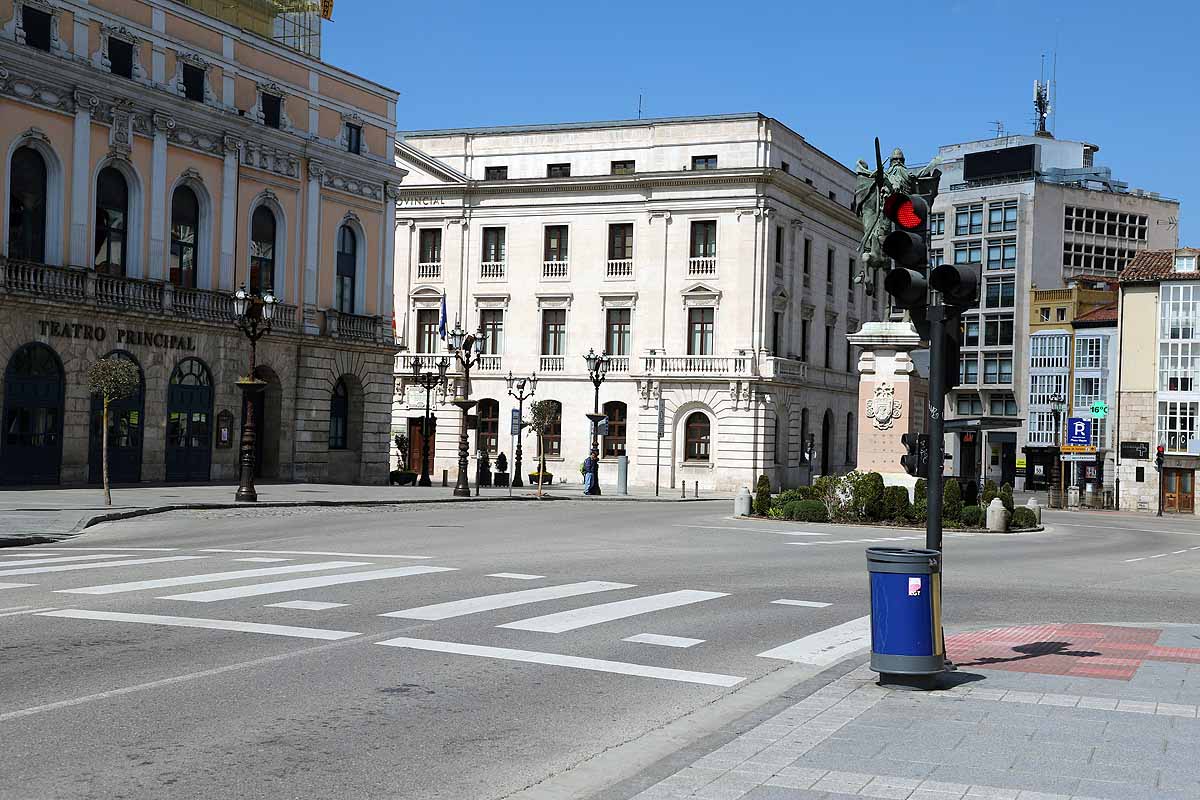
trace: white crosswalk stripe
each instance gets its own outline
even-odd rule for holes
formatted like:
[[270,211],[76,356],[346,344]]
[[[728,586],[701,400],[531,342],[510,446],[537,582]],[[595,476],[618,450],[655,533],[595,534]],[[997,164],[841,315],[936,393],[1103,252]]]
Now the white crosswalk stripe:
[[661,594],[619,601],[541,616],[504,624],[498,627],[540,632],[560,633],[638,615],[727,596],[727,593],[691,590],[681,590]]
[[118,556],[107,554],[91,554],[87,555],[43,557],[35,558],[27,558],[15,561],[0,561],[0,568],[9,567],[23,567],[31,565],[101,560],[114,558]]
[[100,585],[57,591],[61,593],[103,595],[196,584],[238,580],[248,578],[294,573],[322,571],[359,566],[368,566],[370,562],[340,561],[329,561],[319,563],[239,570]]
[[111,568],[157,563],[192,560],[206,558],[203,556],[171,556],[165,557],[138,559],[131,559],[119,561],[107,561],[96,563],[50,565],[12,569],[0,570],[0,576],[7,576],[72,571],[88,569]]
[[821,666],[827,666],[870,645],[871,632],[870,617],[865,616],[846,623],[841,624],[779,646],[758,654],[759,657],[776,659]]
[[194,592],[168,596],[161,599],[195,602],[211,602],[307,589],[431,573],[454,571],[456,568],[425,566],[410,566],[336,575],[318,576],[243,586]]
[[253,633],[300,638],[327,640],[337,640],[361,635],[357,632],[320,629],[226,620],[159,615],[96,611],[77,609],[65,609],[41,613],[40,616],[120,622]]
[[380,616],[427,620],[439,620],[532,603],[618,589],[634,588],[629,584],[595,581],[560,585],[488,595],[381,614]]

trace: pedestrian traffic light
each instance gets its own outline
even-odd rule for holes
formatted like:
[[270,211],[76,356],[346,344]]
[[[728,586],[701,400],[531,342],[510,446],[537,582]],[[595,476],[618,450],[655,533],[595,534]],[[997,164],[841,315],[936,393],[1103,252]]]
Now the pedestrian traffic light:
[[1165,447],[1162,445],[1158,445],[1156,449],[1155,464],[1156,469],[1160,470],[1162,469],[1165,457]]
[[900,441],[905,445],[906,453],[900,460],[905,472],[912,476],[918,477],[924,475],[928,469],[929,447],[929,436],[925,434],[903,434]]
[[893,305],[898,308],[909,309],[926,304],[927,280],[925,273],[928,265],[928,229],[929,203],[923,195],[891,194],[885,201],[883,209],[885,215],[896,228],[884,238],[882,245],[883,252],[895,262],[896,267],[888,272],[884,282],[884,289],[894,298]]

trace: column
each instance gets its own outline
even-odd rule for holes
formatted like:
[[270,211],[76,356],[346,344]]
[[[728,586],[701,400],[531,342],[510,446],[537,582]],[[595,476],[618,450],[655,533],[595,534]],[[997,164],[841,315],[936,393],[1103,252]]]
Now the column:
[[237,212],[238,160],[242,142],[234,137],[226,135],[223,139],[224,161],[223,161],[220,221],[221,231],[221,246],[218,289],[232,291],[235,286],[235,260],[237,233]]
[[320,248],[319,236],[320,230],[320,184],[325,172],[322,162],[311,158],[308,163],[308,179],[306,187],[305,212],[306,212],[304,233],[305,241],[303,312],[303,329],[305,333],[318,334],[320,329],[317,317],[318,289],[318,268]]
[[91,185],[90,138],[91,115],[98,105],[98,97],[77,89],[74,93],[75,110],[73,135],[71,198],[71,216],[69,265],[84,267],[90,265],[88,235],[88,228],[91,217],[90,208]]
[[167,132],[175,127],[175,120],[165,115],[155,113],[152,118],[153,128],[152,162],[150,184],[151,209],[149,261],[145,276],[152,280],[164,280],[166,276],[165,266],[166,254],[165,244],[167,189]]
[[389,183],[384,186],[383,218],[381,227],[383,252],[380,266],[383,283],[376,312],[383,317],[390,333],[385,334],[394,337],[388,341],[393,341],[400,322],[396,316],[394,288],[396,238],[397,225],[396,216],[396,202],[399,191],[398,186]]

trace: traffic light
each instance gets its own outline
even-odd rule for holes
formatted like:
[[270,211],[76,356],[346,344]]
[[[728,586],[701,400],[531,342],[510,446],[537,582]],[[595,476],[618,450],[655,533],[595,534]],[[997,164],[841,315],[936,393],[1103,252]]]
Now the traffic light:
[[928,470],[929,449],[930,437],[926,434],[903,434],[901,440],[906,449],[906,454],[899,459],[905,471],[908,475],[919,477],[926,474]]
[[1156,469],[1161,471],[1164,462],[1165,454],[1165,447],[1162,445],[1158,445],[1156,449],[1155,464]]
[[933,269],[929,277],[930,286],[942,294],[943,303],[957,309],[967,309],[979,306],[980,267],[960,264],[942,264]]
[[896,228],[884,238],[882,245],[883,252],[895,262],[896,267],[888,272],[884,282],[884,289],[894,298],[893,305],[898,308],[909,309],[925,304],[927,291],[928,233],[929,202],[923,196],[897,193],[888,196],[884,203],[883,212]]
[[963,322],[961,314],[954,314],[945,321],[944,333],[944,341],[942,365],[943,383],[944,391],[948,392],[959,385],[960,377],[961,346],[963,338]]

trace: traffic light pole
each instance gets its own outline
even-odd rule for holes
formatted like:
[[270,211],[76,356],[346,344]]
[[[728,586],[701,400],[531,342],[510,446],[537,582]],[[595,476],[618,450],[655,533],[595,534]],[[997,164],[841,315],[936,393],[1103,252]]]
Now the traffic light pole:
[[927,479],[927,512],[926,549],[942,551],[942,514],[943,498],[942,475],[944,468],[944,396],[946,392],[943,363],[946,357],[945,331],[947,319],[947,307],[941,303],[931,304],[927,308],[930,348],[928,415],[930,440]]

